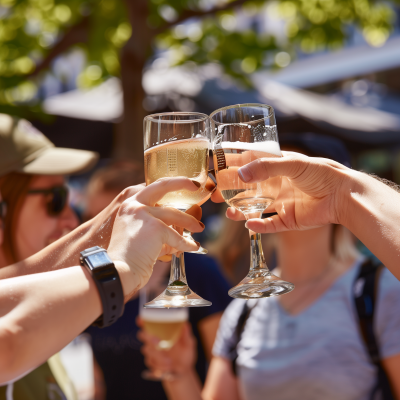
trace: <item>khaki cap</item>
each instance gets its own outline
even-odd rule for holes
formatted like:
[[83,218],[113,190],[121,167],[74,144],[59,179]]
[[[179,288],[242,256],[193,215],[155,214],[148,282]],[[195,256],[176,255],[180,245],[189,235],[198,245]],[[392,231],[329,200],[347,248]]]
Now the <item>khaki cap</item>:
[[0,176],[12,172],[19,172],[31,174],[48,175],[68,175],[83,172],[93,167],[98,159],[98,154],[95,152],[65,148],[58,148],[30,123],[23,119],[15,118],[5,114],[0,114]]

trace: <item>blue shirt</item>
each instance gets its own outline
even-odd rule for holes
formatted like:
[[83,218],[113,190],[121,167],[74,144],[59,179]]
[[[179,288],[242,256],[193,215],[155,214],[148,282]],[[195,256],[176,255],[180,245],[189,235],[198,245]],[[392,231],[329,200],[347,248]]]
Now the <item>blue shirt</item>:
[[[139,299],[136,298],[126,304],[124,315],[115,323],[109,327],[101,329],[91,326],[87,331],[92,336],[92,346],[96,359],[103,371],[107,389],[107,400],[131,400],[135,399],[146,400],[159,400],[166,399],[161,383],[143,380],[140,373],[146,369],[143,356],[140,352],[142,344],[137,338],[138,328],[135,321],[139,311]],[[218,266],[212,258],[202,255],[186,253],[185,257],[186,271],[188,284],[191,289],[202,297],[212,302],[210,307],[189,308],[189,320],[197,340],[198,350],[198,357],[196,368],[200,377],[204,382],[206,371],[206,360],[198,329],[198,322],[214,313],[223,312],[231,299],[227,293],[230,286],[220,271]]]

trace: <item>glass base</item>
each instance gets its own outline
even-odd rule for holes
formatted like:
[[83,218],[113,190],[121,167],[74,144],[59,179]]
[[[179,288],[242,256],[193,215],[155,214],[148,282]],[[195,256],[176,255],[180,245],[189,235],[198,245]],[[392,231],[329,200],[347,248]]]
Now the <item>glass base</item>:
[[294,290],[294,285],[281,279],[275,275],[271,274],[269,270],[260,269],[256,271],[250,271],[248,275],[237,285],[229,290],[228,295],[234,298],[251,299],[262,298],[282,295]]
[[196,307],[211,306],[212,303],[202,298],[192,291],[187,285],[181,286],[175,286],[169,285],[165,291],[153,300],[143,305],[146,308],[171,308],[192,307]]

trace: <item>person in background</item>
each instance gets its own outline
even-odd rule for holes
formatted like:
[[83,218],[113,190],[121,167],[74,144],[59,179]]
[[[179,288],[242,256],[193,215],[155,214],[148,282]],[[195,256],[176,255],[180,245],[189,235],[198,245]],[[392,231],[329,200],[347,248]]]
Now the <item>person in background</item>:
[[[353,286],[364,260],[357,250],[350,232],[340,224],[319,226],[302,231],[295,230],[276,233],[277,268],[274,273],[295,284],[295,290],[283,296],[247,301],[235,299],[226,310],[220,324],[204,389],[200,387],[191,363],[194,352],[193,340],[187,330],[170,352],[159,352],[156,347],[156,340],[144,331],[140,333],[147,365],[158,370],[165,370],[167,364],[179,376],[173,381],[163,382],[170,400],[226,400],[239,399],[256,400],[267,399],[282,400],[300,398],[306,400],[352,399],[365,400],[372,398],[378,376],[378,368],[370,358],[360,332],[354,307]],[[400,327],[400,283],[389,271],[384,269],[379,280],[375,325],[382,365],[391,385],[394,398],[400,398],[400,382],[398,378],[400,367],[400,340],[398,334]],[[282,147],[314,156],[327,156],[349,166],[349,159],[343,145],[336,139],[308,134],[302,137],[297,136],[283,143]],[[285,180],[282,189],[283,194],[287,189]]]
[[[125,307],[125,313],[118,321],[109,328],[101,329],[91,327],[86,331],[92,336],[92,346],[95,357],[104,377],[105,390],[101,382],[101,374],[95,365],[96,389],[96,400],[104,399],[113,400],[136,399],[157,400],[166,399],[161,383],[142,379],[141,374],[145,369],[144,360],[140,350],[141,345],[137,338],[138,327],[136,322],[139,312],[139,299],[136,295]],[[218,266],[212,258],[202,255],[186,253],[185,259],[187,278],[191,283],[191,289],[213,303],[211,307],[189,308],[189,321],[194,335],[197,340],[196,349],[198,355],[196,369],[200,377],[204,380],[208,363],[211,358],[211,352],[220,318],[224,310],[231,300],[227,293],[230,286],[220,271]],[[135,163],[114,163],[95,172],[88,184],[86,208],[83,215],[85,220],[92,218],[105,207],[120,191],[129,186],[144,181],[143,169]],[[155,266],[153,274],[148,284],[150,288],[161,287],[160,292],[166,287],[170,269],[170,263],[158,261]]]
[[[78,227],[78,219],[68,204],[68,189],[65,182],[65,175],[82,172],[91,168],[96,162],[98,157],[96,153],[79,150],[57,148],[27,121],[16,119],[4,114],[0,114],[0,191],[7,209],[5,214],[3,240],[0,250],[0,268],[24,260]],[[76,399],[73,387],[66,374],[57,353],[45,363],[21,379],[13,383],[13,396],[14,400],[34,398],[39,399],[48,397]],[[7,385],[0,388],[0,399],[6,399]]]

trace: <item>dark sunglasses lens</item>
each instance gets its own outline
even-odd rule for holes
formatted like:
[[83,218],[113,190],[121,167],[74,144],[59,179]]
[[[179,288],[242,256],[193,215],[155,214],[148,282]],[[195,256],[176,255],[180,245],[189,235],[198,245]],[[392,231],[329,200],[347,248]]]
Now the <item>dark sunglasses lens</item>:
[[68,189],[66,188],[61,187],[59,188],[53,188],[52,191],[52,199],[49,204],[49,213],[52,215],[59,215],[64,209],[66,205],[68,196]]

